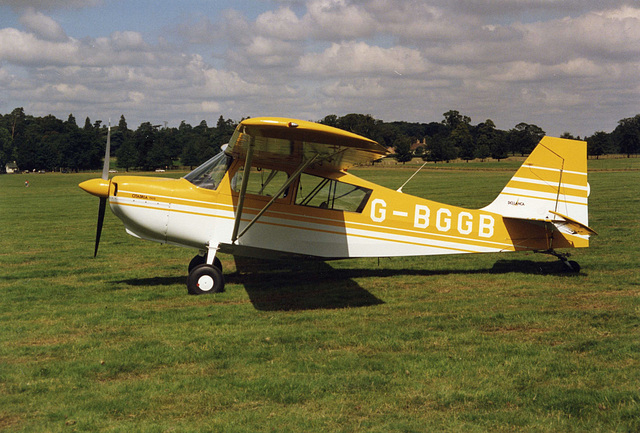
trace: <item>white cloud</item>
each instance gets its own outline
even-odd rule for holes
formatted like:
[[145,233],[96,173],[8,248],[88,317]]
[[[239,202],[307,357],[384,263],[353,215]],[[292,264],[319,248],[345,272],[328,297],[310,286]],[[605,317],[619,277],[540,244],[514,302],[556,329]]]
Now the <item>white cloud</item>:
[[307,13],[303,19],[307,23],[311,25],[315,35],[329,39],[340,38],[355,38],[368,36],[372,35],[375,30],[375,19],[370,15],[366,9],[345,0],[313,0],[308,2],[307,7]]
[[78,46],[74,41],[58,42],[40,39],[34,33],[26,33],[13,28],[0,29],[0,61],[6,61],[13,64],[26,65],[67,64],[71,58],[77,58]]
[[268,11],[260,15],[256,20],[256,30],[259,34],[284,40],[302,40],[306,37],[308,29],[305,32],[305,26],[292,10],[288,8],[282,8],[275,11]]
[[333,41],[371,36],[375,33],[378,22],[365,7],[346,0],[311,0],[306,3],[306,13],[299,17],[288,7],[282,7],[275,11],[266,11],[256,19],[254,31],[258,34],[284,40],[299,40],[311,39]]
[[382,81],[378,78],[362,78],[363,79],[333,81],[322,88],[322,93],[328,97],[341,99],[345,98],[354,99],[352,98],[362,99],[377,98],[389,96],[389,91],[382,83]]
[[201,108],[202,112],[207,113],[219,113],[221,108],[219,104],[215,102],[211,101],[203,101],[201,104]]
[[294,65],[298,56],[303,51],[300,47],[289,42],[277,39],[272,39],[261,36],[256,36],[247,45],[236,51],[230,53],[230,60],[239,65],[258,67],[290,67]]
[[136,51],[149,51],[150,49],[149,45],[145,43],[144,39],[140,33],[132,31],[125,31],[123,32],[115,32],[111,35],[110,42],[114,50],[121,51],[129,50]]
[[383,48],[369,45],[363,42],[350,42],[340,44],[334,43],[322,53],[307,53],[300,58],[299,71],[319,77],[326,76],[337,76],[360,74],[369,75],[410,74],[423,72],[427,70],[427,64],[418,51],[413,49],[402,47]]
[[524,35],[524,48],[541,60],[549,62],[558,62],[571,57],[577,56],[620,61],[637,60],[640,56],[640,19],[637,15],[640,9],[631,10],[626,8],[627,12],[621,17],[622,11],[591,12],[576,18],[566,18],[518,26]]
[[45,40],[52,41],[65,41],[68,37],[60,25],[51,18],[30,8],[21,16],[20,21],[26,28],[34,33],[39,37]]
[[[522,121],[535,123],[556,133],[570,130],[581,135],[636,114],[640,91],[640,9],[622,0],[499,0],[489,3],[466,0],[280,0],[275,8],[248,16],[237,10],[227,10],[216,15],[195,14],[181,17],[182,23],[167,28],[163,41],[133,27],[79,40],[66,35],[75,33],[41,12],[41,5],[22,11],[20,28],[0,28],[0,111],[8,112],[15,106],[43,110],[42,115],[57,110],[82,116],[109,111],[113,118],[124,112],[133,127],[137,121],[200,121],[202,117],[217,114],[239,117],[274,114],[316,119],[332,113],[367,112],[386,120],[436,121],[450,108],[471,116],[474,122],[492,118],[500,128],[509,128]],[[57,6],[92,3],[56,1]]]

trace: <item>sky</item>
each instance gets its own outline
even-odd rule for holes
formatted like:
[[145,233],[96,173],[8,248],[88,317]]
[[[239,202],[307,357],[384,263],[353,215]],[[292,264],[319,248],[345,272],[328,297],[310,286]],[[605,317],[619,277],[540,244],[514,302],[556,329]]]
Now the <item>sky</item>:
[[316,121],[330,114],[366,113],[384,121],[439,122],[448,110],[457,110],[477,124],[490,118],[501,129],[510,129],[521,122],[538,125],[552,136],[567,132],[584,137],[598,131],[612,132],[619,120],[640,114],[640,5],[637,0],[197,0],[166,1],[132,0],[0,0],[0,113],[5,114],[20,106],[33,116],[53,115],[64,120],[72,113],[82,126],[86,117],[116,123],[123,114],[132,130],[145,121],[177,127],[182,120],[195,126],[204,120],[213,127],[220,116],[237,121],[244,117],[281,116]]

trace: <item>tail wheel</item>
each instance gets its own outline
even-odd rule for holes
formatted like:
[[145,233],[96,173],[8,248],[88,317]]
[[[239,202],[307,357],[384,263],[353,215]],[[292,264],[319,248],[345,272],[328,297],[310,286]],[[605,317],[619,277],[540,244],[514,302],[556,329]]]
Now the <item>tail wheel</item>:
[[579,264],[575,261],[572,260],[567,262],[570,268],[571,272],[578,273],[579,273],[581,268]]
[[213,265],[202,264],[195,267],[189,274],[187,281],[188,293],[196,295],[211,293],[221,293],[224,289],[224,278],[221,270]]
[[564,264],[565,268],[566,271],[572,273],[579,273],[581,268],[579,264],[575,261],[571,260],[563,260],[562,263]]

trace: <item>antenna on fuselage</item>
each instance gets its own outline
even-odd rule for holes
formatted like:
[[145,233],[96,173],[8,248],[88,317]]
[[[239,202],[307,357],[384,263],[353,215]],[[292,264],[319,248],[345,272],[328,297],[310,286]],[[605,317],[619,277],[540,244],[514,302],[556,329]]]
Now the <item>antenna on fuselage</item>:
[[428,161],[425,161],[407,180],[403,185],[396,190],[398,192],[402,193],[402,189],[422,168],[426,165]]

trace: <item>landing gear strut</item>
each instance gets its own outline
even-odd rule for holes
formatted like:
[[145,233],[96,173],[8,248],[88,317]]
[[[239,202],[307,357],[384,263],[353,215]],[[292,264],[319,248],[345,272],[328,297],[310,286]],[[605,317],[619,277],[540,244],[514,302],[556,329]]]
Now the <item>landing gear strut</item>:
[[189,275],[187,281],[187,286],[189,294],[197,295],[211,293],[219,293],[223,291],[225,283],[222,271],[222,265],[219,259],[215,256],[212,264],[207,264],[207,254],[203,255],[196,255],[191,261],[189,265]]
[[[190,274],[192,270],[196,267],[202,264],[206,264],[207,262],[207,254],[202,255],[198,254],[199,255],[194,256],[192,260],[190,262],[188,267],[188,271]],[[222,265],[218,257],[214,257],[213,265],[221,270],[222,270]]]
[[568,257],[570,257],[570,253],[559,253],[552,249],[544,251],[538,251],[542,253],[551,255],[557,258],[562,262],[565,267],[565,271],[572,273],[579,273],[581,268],[577,262],[572,260],[568,260]]

